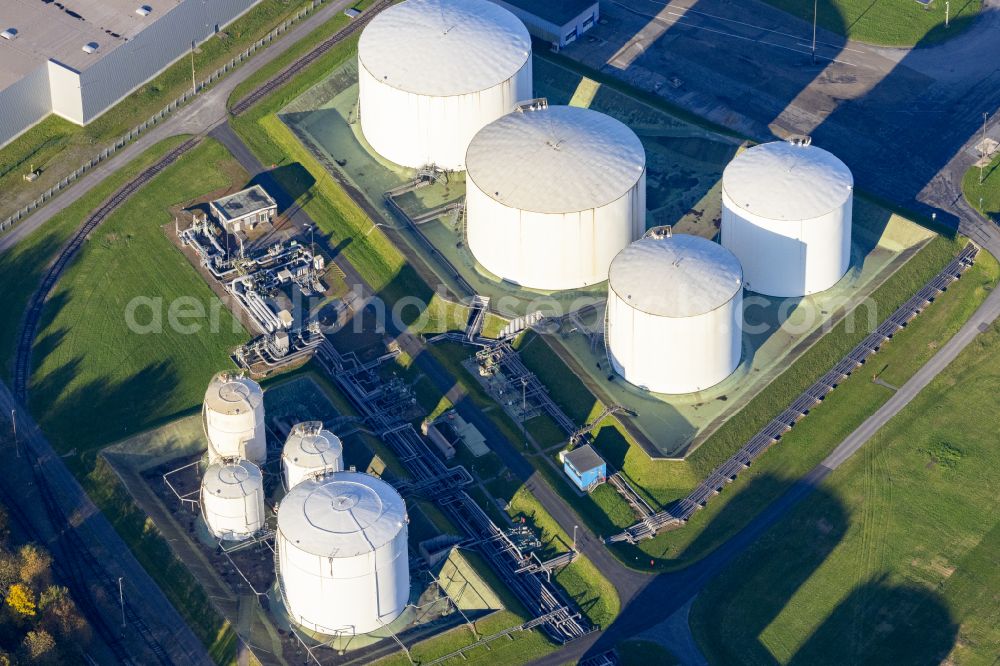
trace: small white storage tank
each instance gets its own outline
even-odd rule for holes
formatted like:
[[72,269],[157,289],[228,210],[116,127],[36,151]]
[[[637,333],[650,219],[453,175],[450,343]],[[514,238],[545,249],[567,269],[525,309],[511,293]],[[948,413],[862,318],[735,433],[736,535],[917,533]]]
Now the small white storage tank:
[[584,287],[606,281],[608,268],[615,255],[645,232],[645,152],[637,136],[622,122],[601,113],[584,108],[541,105],[513,112],[482,129],[470,144],[467,159],[467,244],[478,262],[494,275],[522,286],[546,290],[560,290]]
[[409,595],[409,577],[407,543],[408,519],[404,500],[389,484],[373,476],[355,472],[337,472],[324,477],[307,479],[292,488],[280,503],[276,539],[280,590],[289,614],[296,624],[323,634],[365,634],[390,623],[404,611]]
[[213,378],[206,392],[203,407],[203,424],[208,443],[209,462],[214,462],[222,458],[245,458],[257,464],[263,464],[266,460],[266,439],[264,419],[263,391],[255,381],[239,375],[228,373],[220,373]]
[[728,165],[723,174],[721,240],[742,262],[746,289],[770,296],[799,297],[826,290],[844,277],[850,263],[853,192],[853,177],[847,166],[833,154],[811,144],[808,139],[767,143],[750,148],[739,155]]
[[201,493],[202,513],[208,528],[215,537],[225,540],[241,540],[249,537],[264,528],[265,522],[263,479],[260,469],[248,460],[226,459],[209,465],[202,480]]
[[342,441],[334,434],[323,428],[322,421],[300,423],[293,427],[285,443],[282,454],[282,466],[286,490],[290,489],[307,478],[344,470]]
[[509,11],[485,0],[408,0],[380,12],[363,31],[358,46],[360,128],[371,147],[388,160],[414,169],[433,164],[445,170],[463,170],[468,143],[480,128],[512,110],[517,102],[532,98],[531,39],[523,23]]
[[689,393],[707,389],[729,376],[740,363],[742,344],[742,270],[737,258],[719,244],[698,236],[670,234],[669,228],[656,228],[621,252],[612,262],[609,274],[607,336],[608,353],[615,372],[634,385],[653,392],[673,394]]

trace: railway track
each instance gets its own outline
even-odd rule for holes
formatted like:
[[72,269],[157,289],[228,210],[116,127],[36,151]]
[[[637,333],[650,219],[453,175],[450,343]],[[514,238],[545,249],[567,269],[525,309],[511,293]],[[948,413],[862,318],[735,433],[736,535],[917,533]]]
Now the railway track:
[[175,148],[119,189],[94,212],[77,230],[51,266],[47,270],[38,288],[31,297],[19,330],[17,346],[15,352],[14,393],[21,402],[27,404],[27,385],[31,368],[31,351],[45,302],[61,275],[84,242],[89,234],[133,194],[200,141],[200,137],[194,137]]
[[392,4],[393,0],[381,0],[369,8],[339,31],[297,60],[284,70],[266,82],[232,106],[230,113],[235,116],[243,113],[260,100],[278,88],[282,86],[332,48],[363,28],[380,12]]

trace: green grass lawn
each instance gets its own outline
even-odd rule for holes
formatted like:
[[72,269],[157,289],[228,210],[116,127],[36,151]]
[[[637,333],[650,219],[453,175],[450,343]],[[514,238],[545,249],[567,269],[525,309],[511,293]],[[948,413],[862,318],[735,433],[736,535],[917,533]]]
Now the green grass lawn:
[[[825,0],[818,4],[818,24],[827,30],[859,41],[888,46],[925,46],[939,43],[958,35],[974,21],[981,8],[981,0],[958,0],[950,5],[950,26],[945,28],[945,1],[935,0],[926,6],[912,0]],[[807,0],[764,0],[769,4],[812,23],[814,3]]]
[[993,407],[1000,385],[1000,329],[994,324],[849,461],[830,475],[818,489],[739,558],[696,599],[691,618],[692,627],[704,653],[715,663],[767,663],[994,664],[1000,649],[1000,512],[999,447],[1000,418]]
[[[233,365],[227,354],[249,337],[165,233],[173,233],[173,219],[168,207],[219,189],[242,187],[247,177],[219,143],[208,139],[167,169],[118,209],[98,228],[60,279],[46,305],[34,348],[29,407],[59,450],[87,452],[198,406],[211,375]],[[139,333],[128,322],[130,304],[139,303],[131,319],[151,332]],[[184,318],[200,311],[203,318]]]
[[166,140],[149,149],[114,173],[72,205],[55,216],[39,229],[30,234],[4,254],[4,259],[0,264],[0,282],[5,286],[0,292],[0,308],[3,312],[12,313],[0,329],[0,357],[4,377],[9,381],[12,376],[13,354],[21,316],[31,296],[37,288],[45,270],[89,212],[96,208],[116,190],[188,137],[178,136]]
[[[185,56],[83,128],[52,114],[0,150],[0,190],[12,198],[26,192],[30,201],[99,152],[107,144],[154,114],[191,87],[191,59]],[[201,45],[195,54],[194,61],[197,79],[205,78],[303,7],[309,0],[263,0],[245,14]],[[33,183],[23,182],[21,177],[32,165],[43,170],[42,176]]]
[[969,169],[963,177],[962,188],[966,200],[981,213],[995,221],[1000,221],[1000,152],[989,165],[982,169],[982,183],[980,183],[981,169],[975,166]]

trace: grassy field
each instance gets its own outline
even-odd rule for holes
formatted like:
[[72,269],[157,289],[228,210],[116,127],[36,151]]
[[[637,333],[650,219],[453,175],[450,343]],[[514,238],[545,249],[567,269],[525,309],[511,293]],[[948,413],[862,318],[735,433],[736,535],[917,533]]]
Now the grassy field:
[[[185,56],[85,127],[80,127],[52,114],[0,150],[0,190],[5,192],[4,203],[0,207],[0,216],[5,216],[39,195],[101,150],[107,144],[154,114],[191,87],[191,59]],[[302,8],[309,0],[263,0],[244,15],[200,46],[193,58],[198,79],[206,77]],[[32,166],[42,169],[42,175],[33,183],[23,182],[21,176]]]
[[34,350],[30,408],[56,446],[65,451],[86,452],[170,418],[199,404],[211,374],[232,366],[228,351],[249,337],[161,228],[174,222],[168,207],[211,192],[245,185],[246,176],[221,145],[209,139],[172,165],[110,216],[93,234],[56,286],[44,310]]
[[994,324],[857,454],[825,480],[821,487],[736,561],[700,595],[692,610],[691,625],[704,652],[714,663],[823,663],[994,664],[1000,649],[1000,608],[996,597],[1000,584],[1000,485],[995,471],[1000,463],[1000,449],[996,446],[1000,420],[992,408],[1000,385],[1000,329]]
[[0,292],[0,311],[17,314],[7,318],[4,326],[0,328],[0,354],[3,376],[9,380],[12,375],[12,363],[20,316],[24,311],[31,296],[37,288],[45,269],[89,212],[96,208],[118,188],[188,137],[179,136],[167,139],[146,151],[140,156],[117,171],[75,203],[54,217],[39,229],[28,236],[4,254],[4,259],[0,264],[0,282],[5,286]]
[[971,167],[963,177],[962,188],[966,200],[981,213],[996,221],[1000,221],[1000,152],[982,171],[984,181],[980,184],[980,167]]
[[[959,34],[972,23],[978,15],[982,5],[981,0],[958,0],[950,5],[950,26],[945,29],[945,2],[937,0],[925,6],[917,2],[894,0],[825,0],[818,4],[818,24],[827,30],[859,41],[888,46],[926,46],[942,42]],[[814,3],[807,0],[764,0],[769,4],[812,23]]]

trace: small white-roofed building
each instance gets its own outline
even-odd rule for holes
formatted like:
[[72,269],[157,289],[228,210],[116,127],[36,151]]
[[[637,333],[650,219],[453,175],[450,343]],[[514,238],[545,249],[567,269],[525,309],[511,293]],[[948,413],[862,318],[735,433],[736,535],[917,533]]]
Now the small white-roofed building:
[[342,441],[333,433],[323,428],[322,422],[315,421],[296,424],[290,432],[284,446],[281,459],[286,490],[290,489],[305,479],[344,470]]
[[277,213],[277,203],[261,186],[256,184],[248,188],[222,197],[211,202],[210,207],[213,214],[222,226],[230,233],[244,232],[255,228],[260,224],[272,221]]
[[483,128],[468,147],[466,208],[468,247],[483,268],[500,278],[525,287],[547,290],[561,290],[585,287],[605,281],[612,258],[645,231],[646,173],[645,151],[639,139],[627,126],[612,117],[588,109],[544,104],[511,113]]
[[799,297],[827,290],[844,276],[850,266],[854,176],[838,157],[804,140],[765,143],[745,150],[730,162],[723,173],[721,242],[741,260],[747,290],[775,297]]
[[722,381],[738,367],[742,350],[742,268],[736,256],[717,243],[697,236],[672,234],[666,228],[657,228],[625,249],[614,259],[609,272],[607,323],[607,349],[614,371],[634,385],[657,393],[680,394],[704,390]]
[[279,587],[286,608],[294,624],[325,635],[350,635],[370,633],[390,623],[400,615],[408,603],[410,586],[407,548],[408,518],[404,500],[387,482],[369,475],[355,472],[338,472],[323,477],[307,479],[292,488],[280,503],[276,539]]
[[366,141],[380,155],[397,164],[415,169],[430,165],[446,170],[464,170],[467,146],[477,130],[512,110],[519,101],[532,98],[531,39],[524,25],[510,12],[486,0],[406,0],[379,13],[363,31],[358,47],[360,125]]

